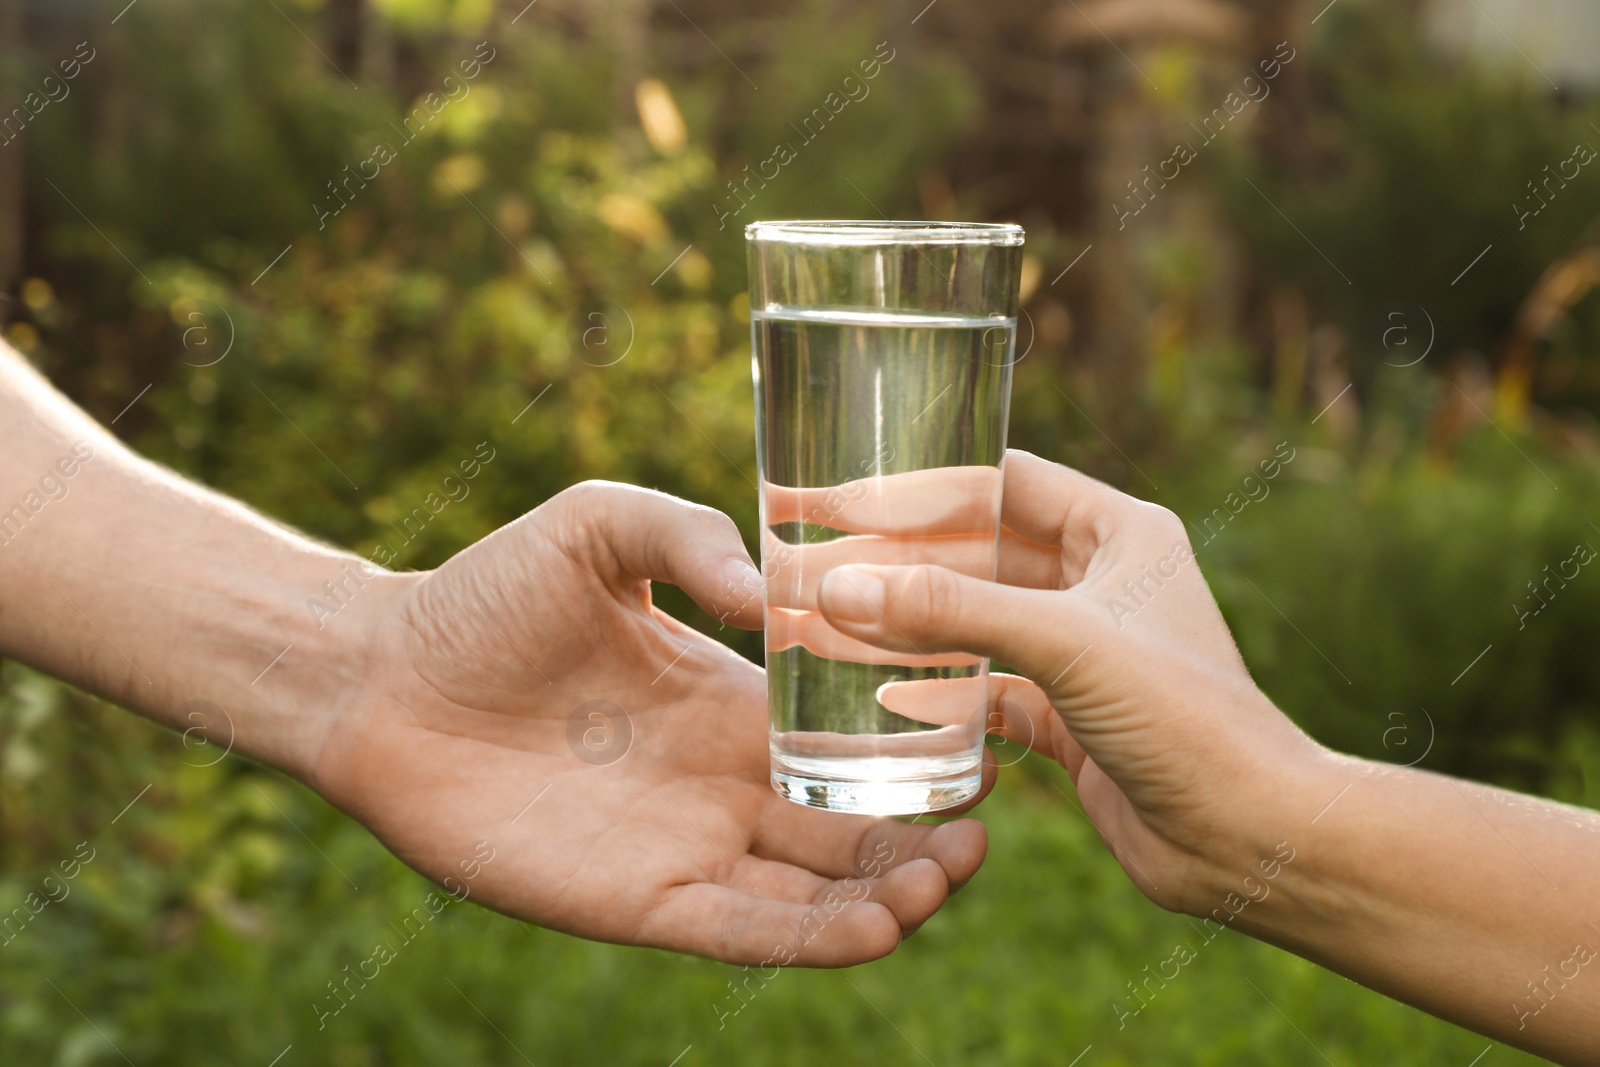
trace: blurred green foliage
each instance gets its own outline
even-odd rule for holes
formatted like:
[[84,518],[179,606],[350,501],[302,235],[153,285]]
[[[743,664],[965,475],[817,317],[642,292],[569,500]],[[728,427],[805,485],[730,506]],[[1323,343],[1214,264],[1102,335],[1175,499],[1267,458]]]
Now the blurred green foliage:
[[[640,126],[633,91],[651,64],[618,36],[464,1],[389,0],[374,7],[401,63],[348,83],[294,28],[314,31],[320,5],[174,2],[129,10],[74,95],[27,131],[38,275],[51,284],[10,336],[106,422],[153,382],[116,426],[144,452],[292,524],[363,553],[388,540],[405,566],[430,567],[574,481],[600,476],[651,485],[728,510],[754,543],[753,442],[741,233],[716,215],[734,180],[891,33],[874,13],[801,5],[767,32],[806,43],[743,75],[708,50],[705,69],[669,85],[689,136],[655,145]],[[182,740],[14,665],[0,675],[0,907],[20,902],[87,841],[96,856],[0,953],[0,1060],[67,1065],[120,1061],[194,1063],[322,1063],[673,1062],[809,1063],[831,1061],[1065,1063],[1093,1043],[1092,1064],[1313,1062],[1308,1042],[1334,1061],[1470,1062],[1484,1042],[1266,947],[1224,936],[1121,1030],[1111,1003],[1193,929],[1145,903],[1074,809],[1066,778],[1030,759],[1008,772],[987,808],[992,859],[960,897],[888,961],[845,973],[785,973],[718,1029],[734,968],[582,942],[454,905],[322,1031],[312,1005],[428,888],[342,815],[278,776]],[[1240,346],[1205,342],[1158,360],[1139,397],[1147,444],[1125,455],[1093,420],[1096,386],[1062,352],[1034,351],[1017,368],[1013,441],[1172,506],[1197,529],[1283,441],[1296,459],[1197,553],[1261,685],[1316,736],[1349,752],[1488,778],[1589,804],[1600,802],[1599,670],[1582,642],[1600,626],[1600,575],[1585,570],[1522,627],[1526,587],[1583,541],[1600,549],[1593,452],[1480,423],[1440,452],[1427,430],[1454,387],[1425,364],[1400,370],[1368,356],[1360,424],[1274,415]],[[1362,284],[1327,304],[1356,337],[1391,298],[1454,301],[1439,317],[1469,345],[1503,323],[1545,262],[1567,251],[1579,211],[1506,250],[1518,264],[1414,293],[1412,274],[1448,279],[1482,247],[1474,233],[1569,134],[1570,120],[1501,76],[1416,64],[1382,25],[1337,21],[1318,47],[1334,107],[1317,140],[1344,168],[1298,179],[1243,157],[1213,174],[1225,202],[1249,172],[1336,261],[1361,263]],[[849,107],[738,218],[905,214],[919,172],[955,144],[975,89],[955,62],[903,47],[864,100]],[[496,56],[455,101],[319,231],[315,203],[452,69],[487,39]],[[1326,292],[1323,266],[1252,205],[1238,225],[1263,270]],[[470,493],[404,543],[394,525],[484,441],[496,454]],[[722,630],[718,636],[759,657],[759,639]],[[694,619],[683,598],[662,589],[663,604]],[[1174,300],[1202,288],[1179,270]],[[1495,115],[1493,138],[1468,134]]]
[[[1312,83],[1305,127],[1267,151],[1225,143],[1218,184],[1234,224],[1247,239],[1268,277],[1288,280],[1309,294],[1318,311],[1341,325],[1354,342],[1350,355],[1359,382],[1367,383],[1384,362],[1403,361],[1380,343],[1392,312],[1426,308],[1436,326],[1435,352],[1475,350],[1489,357],[1542,273],[1563,256],[1600,240],[1600,168],[1573,163],[1563,180],[1561,166],[1581,144],[1600,154],[1600,104],[1556,92],[1529,65],[1481,66],[1461,63],[1421,37],[1387,5],[1354,2],[1330,10],[1321,31],[1305,44]],[[1591,413],[1600,412],[1600,294],[1581,301],[1553,341],[1568,357],[1585,356],[1563,388],[1564,400],[1582,399]]]

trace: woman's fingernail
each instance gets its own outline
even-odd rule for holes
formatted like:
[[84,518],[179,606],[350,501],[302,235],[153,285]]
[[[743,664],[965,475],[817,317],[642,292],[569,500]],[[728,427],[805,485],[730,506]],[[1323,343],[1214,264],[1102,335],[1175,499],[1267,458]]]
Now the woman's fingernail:
[[841,621],[861,623],[872,623],[882,620],[885,595],[883,579],[873,571],[856,568],[840,568],[832,571],[824,578],[822,590],[828,613]]

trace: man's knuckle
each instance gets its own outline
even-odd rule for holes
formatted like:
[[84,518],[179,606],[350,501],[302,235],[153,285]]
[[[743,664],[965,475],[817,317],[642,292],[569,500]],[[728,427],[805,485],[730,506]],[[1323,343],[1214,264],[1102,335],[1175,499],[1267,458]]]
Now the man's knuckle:
[[591,479],[576,483],[562,490],[551,501],[567,507],[584,508],[596,506],[611,496],[616,487],[613,483],[595,479]]
[[1187,538],[1187,528],[1182,518],[1169,508],[1149,501],[1134,500],[1134,513],[1141,525],[1168,538]]
[[690,505],[695,508],[697,517],[709,536],[720,541],[730,537],[738,539],[740,535],[737,525],[732,518],[720,510],[700,505]]

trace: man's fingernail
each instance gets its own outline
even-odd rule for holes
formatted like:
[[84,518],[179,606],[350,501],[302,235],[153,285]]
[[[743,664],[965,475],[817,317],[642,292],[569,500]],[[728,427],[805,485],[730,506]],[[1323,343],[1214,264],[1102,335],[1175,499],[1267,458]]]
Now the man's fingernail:
[[842,621],[862,623],[878,622],[882,619],[885,591],[882,578],[874,572],[855,568],[845,569],[833,570],[824,580],[824,590],[828,613]]

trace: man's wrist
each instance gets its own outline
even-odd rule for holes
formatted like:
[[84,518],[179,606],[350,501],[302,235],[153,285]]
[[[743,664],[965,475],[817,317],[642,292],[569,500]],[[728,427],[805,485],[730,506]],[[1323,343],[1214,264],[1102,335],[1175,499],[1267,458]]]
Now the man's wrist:
[[[268,611],[264,629],[245,636],[249,654],[219,666],[228,676],[219,688],[237,690],[247,728],[240,734],[244,751],[314,786],[321,752],[329,734],[382,672],[382,626],[396,615],[396,605],[421,575],[392,573],[354,557],[321,557],[297,568],[286,589],[283,576],[275,577],[274,607]],[[251,661],[260,661],[258,669],[241,691],[238,684]]]

